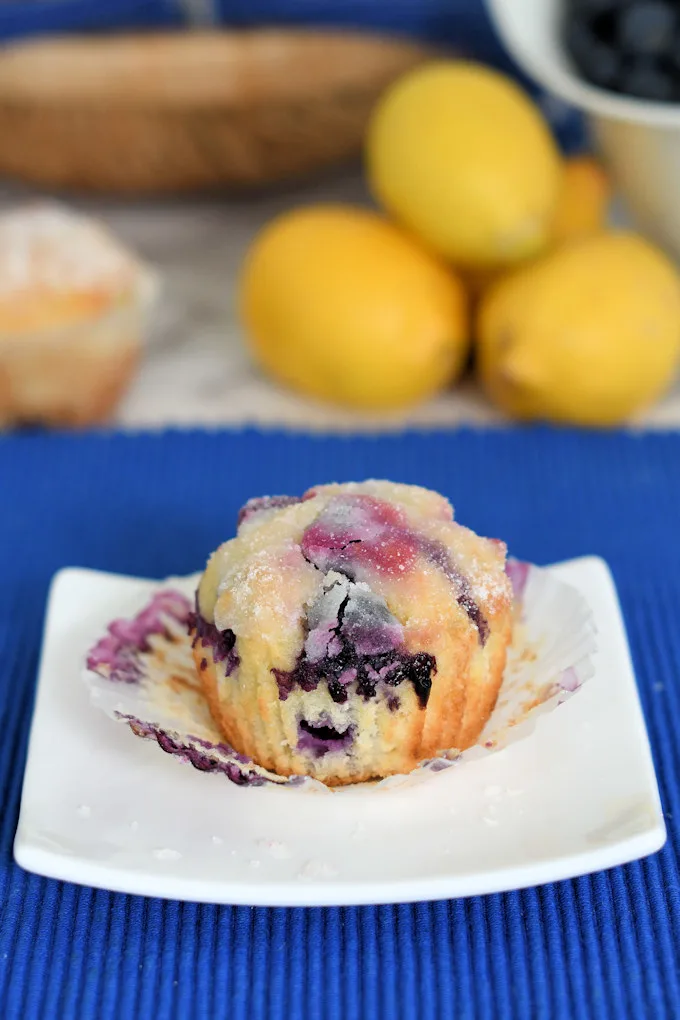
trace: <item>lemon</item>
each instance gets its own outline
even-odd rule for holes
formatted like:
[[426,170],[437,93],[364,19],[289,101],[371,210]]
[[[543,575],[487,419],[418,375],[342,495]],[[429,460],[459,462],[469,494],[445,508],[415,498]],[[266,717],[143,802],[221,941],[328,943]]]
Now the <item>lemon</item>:
[[536,254],[547,242],[561,182],[562,162],[548,127],[537,107],[512,80],[483,66],[465,62],[443,61],[426,64],[398,80],[379,101],[369,126],[367,141],[367,170],[374,194],[387,210],[440,254],[462,266],[489,267],[511,264]]
[[399,407],[422,399],[448,384],[463,367],[468,348],[468,325],[463,286],[450,270],[393,225],[376,214],[358,208],[338,206],[312,206],[282,215],[264,229],[246,256],[240,283],[240,313],[255,358],[277,379],[309,395],[365,409]]
[[591,156],[578,156],[565,160],[562,184],[553,220],[551,233],[553,243],[560,244],[573,239],[600,231],[604,229],[611,195],[611,190],[608,178],[601,164]]
[[[608,178],[601,164],[591,156],[573,156],[564,161],[562,179],[557,202],[550,227],[549,247],[555,247],[581,237],[600,232],[605,229],[611,190]],[[461,277],[470,297],[475,301],[492,285],[504,276],[509,270],[497,267],[473,267],[461,271]],[[531,260],[527,259],[522,265],[527,265]]]
[[478,324],[478,368],[482,382],[492,399],[509,413],[520,418],[540,418],[583,425],[602,426],[617,424],[653,402],[671,382],[680,358],[680,279],[669,259],[640,237],[630,233],[604,232],[561,247],[494,285],[481,302]]

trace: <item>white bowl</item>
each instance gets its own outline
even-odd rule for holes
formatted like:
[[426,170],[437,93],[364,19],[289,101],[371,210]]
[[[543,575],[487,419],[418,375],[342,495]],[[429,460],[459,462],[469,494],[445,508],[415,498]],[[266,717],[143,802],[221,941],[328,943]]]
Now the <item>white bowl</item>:
[[680,256],[680,104],[650,102],[609,92],[589,84],[576,72],[561,42],[560,23],[564,8],[564,0],[487,0],[500,36],[520,66],[550,92],[589,113],[595,142],[609,167],[615,186],[622,196],[631,214],[645,232]]

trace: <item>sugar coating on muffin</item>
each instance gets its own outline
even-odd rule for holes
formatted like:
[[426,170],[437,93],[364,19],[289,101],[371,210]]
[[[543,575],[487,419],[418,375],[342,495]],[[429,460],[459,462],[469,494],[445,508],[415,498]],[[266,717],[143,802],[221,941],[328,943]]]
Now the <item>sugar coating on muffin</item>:
[[56,321],[71,321],[98,310],[117,296],[124,294],[134,286],[139,273],[139,263],[101,223],[54,203],[36,203],[14,209],[0,216],[0,332],[27,330],[54,325]]
[[38,202],[0,215],[0,425],[25,421],[55,424],[86,424],[106,418],[129,382],[137,362],[145,314],[153,289],[149,270],[111,234],[105,225],[56,203]]
[[194,659],[215,719],[234,748],[282,775],[307,774],[330,784],[352,783],[409,771],[443,749],[465,748],[475,743],[494,706],[502,678],[512,625],[512,592],[505,570],[506,545],[482,538],[454,521],[451,505],[441,495],[421,488],[373,480],[365,482],[317,486],[300,497],[266,497],[249,501],[239,515],[238,533],[211,556],[198,588],[196,614],[192,623]]

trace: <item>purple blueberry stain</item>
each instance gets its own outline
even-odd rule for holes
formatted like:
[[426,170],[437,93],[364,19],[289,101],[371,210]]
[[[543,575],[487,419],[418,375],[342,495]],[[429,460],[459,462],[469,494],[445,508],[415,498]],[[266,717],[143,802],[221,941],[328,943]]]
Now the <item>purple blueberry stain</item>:
[[457,593],[456,598],[459,605],[463,608],[478,631],[480,644],[485,645],[488,638],[489,630],[487,621],[473,597],[468,579],[453,565],[449,551],[441,542],[418,536],[419,549],[430,561],[440,568],[451,583]]
[[489,631],[488,624],[472,594],[469,581],[453,563],[449,551],[442,543],[419,534],[410,528],[400,510],[386,502],[367,495],[342,495],[334,497],[304,533],[301,544],[301,550],[306,560],[323,572],[338,571],[354,581],[370,576],[371,572],[392,573],[404,572],[412,568],[418,555],[424,556],[444,573],[455,591],[457,601],[477,629],[480,643],[485,645]]
[[[456,599],[478,631],[480,643],[485,645],[489,631],[488,623],[472,594],[468,580],[453,563],[448,549],[441,543],[421,535],[411,529],[399,508],[384,500],[365,494],[341,494],[333,497],[313,523],[306,529],[301,542],[301,550],[306,560],[325,573],[333,569],[354,580],[364,571],[395,572],[409,570],[420,553],[445,573],[456,593]],[[301,498],[286,496],[267,496],[249,500],[239,513],[239,524],[260,511],[289,506],[314,497],[315,491],[311,490]]]
[[117,638],[111,634],[106,634],[94,647],[87,656],[87,668],[115,682],[130,684],[139,682],[143,676],[139,661],[141,649],[124,644]]
[[216,743],[190,734],[188,738],[192,743],[204,748],[207,751],[215,751],[228,756],[245,765],[253,764],[253,760],[247,756],[235,751],[231,746],[223,742]]
[[285,701],[293,691],[298,681],[296,670],[288,671],[281,670],[274,667],[272,671],[277,683],[279,700]]
[[[434,657],[427,653],[420,652],[411,657],[408,667],[408,677],[412,684],[422,708],[426,707],[432,687],[432,677],[436,670],[436,661]],[[392,683],[391,677],[387,679],[387,684]]]
[[342,627],[345,639],[354,647],[357,655],[369,657],[389,652],[403,645],[404,637],[403,627],[390,611],[384,600],[362,585],[349,585],[349,591],[342,619]]
[[88,668],[116,682],[137,683],[143,677],[139,659],[140,655],[150,650],[149,638],[153,635],[168,635],[168,622],[173,621],[187,627],[191,616],[191,604],[182,594],[170,588],[157,593],[143,610],[131,619],[118,619],[109,624],[106,635],[89,651],[86,662]]
[[436,664],[434,657],[424,652],[412,654],[405,648],[403,627],[390,612],[384,600],[362,583],[356,583],[337,573],[308,610],[307,621],[308,634],[301,654],[292,670],[272,669],[278,685],[279,697],[284,702],[296,686],[307,692],[316,689],[321,682],[325,682],[332,700],[343,705],[349,697],[349,687],[355,685],[356,693],[365,700],[376,697],[379,687],[394,687],[407,680],[412,683],[421,707],[427,706]]
[[573,667],[569,667],[561,672],[558,681],[559,688],[567,692],[572,693],[578,690],[581,686],[581,682],[577,673]]
[[510,580],[513,590],[514,599],[518,602],[522,601],[527,583],[530,570],[530,564],[512,559],[508,559],[505,568],[506,573]]
[[342,673],[337,679],[337,683],[343,687],[347,686],[355,681],[357,677],[357,668],[349,668]]
[[303,719],[298,723],[298,735],[297,750],[308,753],[317,759],[331,752],[346,751],[350,747],[354,737],[354,727],[348,726],[345,730],[341,731],[334,727],[328,718],[324,717],[313,723]]
[[[240,663],[236,648],[236,637],[232,629],[219,630],[214,623],[207,621],[201,614],[198,608],[198,597],[196,597],[196,610],[189,615],[188,623],[189,629],[193,632],[192,647],[199,645],[204,648],[211,647],[213,659],[216,663],[221,662],[225,663],[225,675],[229,676],[236,670]],[[201,669],[207,668],[207,661],[203,659],[206,663],[206,668],[201,663]]]
[[[118,716],[125,720],[136,735],[145,739],[154,739],[162,750],[193,766],[197,771],[219,773],[226,776],[231,782],[241,786],[260,786],[271,780],[254,770],[254,764],[252,760],[236,753],[226,744],[213,744],[193,737],[180,739],[157,726],[128,715]],[[228,756],[228,760],[211,756],[209,751]],[[204,750],[199,749],[195,744],[199,744]]]

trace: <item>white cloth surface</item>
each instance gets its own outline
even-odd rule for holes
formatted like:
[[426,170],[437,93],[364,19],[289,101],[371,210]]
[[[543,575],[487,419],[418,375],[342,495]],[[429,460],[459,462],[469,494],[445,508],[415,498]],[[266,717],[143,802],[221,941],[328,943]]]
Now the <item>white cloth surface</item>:
[[[253,365],[245,346],[236,310],[236,283],[243,255],[259,228],[276,214],[296,204],[320,201],[369,202],[359,173],[335,180],[258,198],[236,199],[225,198],[129,201],[61,197],[72,206],[102,218],[116,234],[159,271],[162,285],[140,371],[118,410],[116,424],[125,428],[160,428],[168,426],[207,426],[251,424],[344,431],[356,429],[379,431],[415,426],[434,426],[502,424],[506,419],[485,400],[473,380],[465,380],[457,387],[416,408],[395,414],[365,415],[308,400],[271,382]],[[680,385],[640,420],[646,428],[680,427]],[[0,210],[35,196],[17,188],[4,187],[0,193]]]

